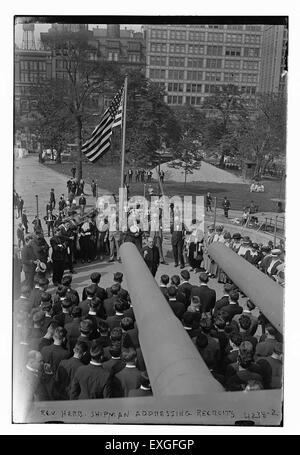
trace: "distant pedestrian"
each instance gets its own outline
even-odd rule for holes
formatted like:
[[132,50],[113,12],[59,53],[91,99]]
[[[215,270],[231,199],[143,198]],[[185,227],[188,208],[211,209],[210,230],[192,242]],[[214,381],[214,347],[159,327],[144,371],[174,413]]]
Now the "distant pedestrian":
[[163,170],[160,170],[159,175],[161,183],[164,183],[164,178],[165,174]]
[[60,198],[59,203],[59,213],[63,213],[64,210],[66,206],[66,202],[63,194]]
[[86,203],[86,198],[85,198],[83,193],[81,193],[81,197],[79,198],[80,214],[82,217],[84,214]]
[[49,210],[47,214],[44,218],[45,221],[47,226],[48,233],[48,237],[50,237],[50,229],[52,233],[52,236],[54,236],[54,222],[56,221],[57,217]]
[[17,218],[22,217],[24,204],[24,201],[20,195],[19,196],[17,203],[18,214]]
[[84,189],[85,183],[83,179],[80,179],[79,183],[78,184],[78,194],[79,194],[83,193],[84,195]]
[[34,231],[36,234],[42,231],[42,228],[41,221],[37,215],[36,215],[32,223],[34,226]]
[[139,182],[140,178],[140,171],[137,169],[136,168],[135,175],[135,182]]
[[96,197],[97,184],[95,183],[94,178],[91,183],[91,190],[94,198],[95,197]]
[[26,213],[26,211],[24,208],[23,213],[21,218],[22,222],[22,223],[25,229],[25,233],[28,234],[28,221]]
[[212,202],[212,198],[210,193],[209,192],[206,194],[205,203],[206,209],[207,211],[211,211],[212,212],[211,204]]
[[52,188],[51,187],[50,196],[50,201],[52,208],[51,210],[55,209],[56,202],[55,199],[54,189]]
[[72,177],[73,178],[75,178],[76,172],[76,167],[75,163],[74,163],[71,169]]
[[231,204],[229,200],[228,200],[226,196],[225,196],[222,202],[222,206],[224,211],[224,215],[227,219],[228,217],[228,213],[231,206]]
[[18,248],[21,249],[21,243],[23,247],[25,244],[24,234],[24,230],[25,230],[22,223],[19,223],[18,226],[17,230]]
[[131,168],[128,170],[128,173],[129,183],[133,182],[132,181],[133,171]]

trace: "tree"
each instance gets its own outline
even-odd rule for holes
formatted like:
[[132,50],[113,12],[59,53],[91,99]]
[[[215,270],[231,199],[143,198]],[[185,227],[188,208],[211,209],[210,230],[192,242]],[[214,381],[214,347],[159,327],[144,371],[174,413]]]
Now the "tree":
[[239,148],[243,157],[256,161],[255,175],[261,175],[265,170],[276,158],[285,156],[286,142],[286,99],[276,94],[259,94],[256,98],[256,109],[254,113],[240,119],[240,125],[238,131],[238,136]]
[[52,54],[57,60],[61,62],[67,77],[60,82],[63,87],[63,93],[61,101],[75,122],[76,128],[76,138],[78,146],[77,155],[77,175],[79,179],[82,178],[82,139],[84,124],[90,115],[93,108],[93,98],[106,91],[108,86],[112,86],[116,87],[120,82],[120,72],[116,64],[112,62],[105,62],[101,60],[98,51],[88,43],[88,31],[84,31],[77,32],[55,32],[49,33],[45,39],[45,44],[52,50]]
[[131,71],[128,75],[127,119],[126,122],[126,149],[131,161],[134,161],[138,165],[146,165],[150,167],[160,164],[161,157],[159,151],[164,143],[168,147],[172,147],[177,144],[180,139],[178,132],[178,124],[173,111],[163,100],[164,92],[155,84],[150,81],[142,74],[136,71]]
[[224,166],[224,160],[225,156],[232,155],[233,151],[237,151],[237,143],[235,129],[236,129],[237,119],[244,117],[247,113],[242,96],[237,86],[230,84],[228,85],[222,85],[220,89],[213,95],[206,98],[203,105],[203,109],[211,111],[212,115],[207,115],[206,128],[204,134],[204,142],[208,150],[211,149],[219,152],[220,156],[219,164],[220,168]]
[[180,139],[174,150],[174,156],[175,160],[170,164],[170,167],[177,168],[183,168],[185,177],[184,181],[184,185],[186,185],[187,179],[187,175],[190,174],[195,170],[201,168],[201,160],[202,158],[199,151],[200,144],[202,143],[204,124],[205,126],[205,117],[202,112],[198,111],[190,105],[186,105],[181,108],[176,109],[175,114],[179,129]]

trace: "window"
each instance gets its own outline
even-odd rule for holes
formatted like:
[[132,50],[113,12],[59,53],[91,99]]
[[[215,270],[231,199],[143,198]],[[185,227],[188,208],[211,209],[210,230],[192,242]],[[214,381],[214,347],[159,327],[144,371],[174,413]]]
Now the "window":
[[236,34],[228,33],[226,36],[226,42],[241,43],[242,41],[242,34]]
[[221,81],[221,73],[211,72],[206,72],[205,79],[207,81]]
[[168,104],[172,104],[172,97],[170,94],[167,98],[167,102]]
[[247,57],[259,57],[259,48],[244,48],[244,56]]
[[39,62],[39,70],[42,71],[46,71],[46,62]]
[[198,71],[187,71],[187,80],[202,80],[203,74],[202,72]]
[[252,31],[257,32],[261,31],[261,26],[259,25],[260,26],[254,25],[246,25],[246,28],[245,26],[246,31]]
[[138,54],[129,54],[128,56],[128,60],[131,62],[140,62],[140,55]]
[[222,64],[222,60],[220,59],[206,59],[206,68],[221,68]]
[[217,42],[223,42],[223,34],[219,33],[208,33],[208,37],[207,39],[208,41]]
[[165,70],[163,69],[150,69],[150,78],[157,78],[164,79],[165,77]]
[[169,66],[174,67],[184,67],[184,63],[185,61],[184,57],[169,57]]
[[194,105],[196,104],[196,97],[193,97],[192,95],[191,100],[191,104]]
[[186,48],[185,44],[170,44],[169,47],[169,52],[172,53],[185,53],[186,49]]
[[201,97],[196,97],[196,105],[200,105],[201,103]]
[[188,46],[188,53],[192,54],[203,55],[204,53],[204,46],[202,45],[197,45],[193,44]]
[[211,29],[223,29],[223,25],[208,25],[208,28]]
[[229,47],[231,48],[226,47],[225,54],[227,56],[241,56],[241,48],[239,47]]
[[205,39],[205,33],[203,32],[194,31],[190,31],[189,34],[189,40],[192,41],[204,41]]
[[245,73],[246,74],[242,74],[242,82],[248,82],[253,83],[257,82],[257,74],[253,74]]
[[207,46],[207,55],[212,55],[221,56],[223,51],[223,47],[221,46]]
[[166,57],[156,56],[150,56],[150,65],[157,66],[166,66]]
[[245,37],[245,43],[250,44],[260,44],[260,39],[261,39],[260,35],[248,34],[246,34]]
[[182,70],[169,70],[168,73],[168,78],[171,79],[184,79],[184,71]]
[[186,32],[184,31],[174,30],[170,30],[170,39],[183,40],[187,39],[186,38]]
[[244,61],[243,64],[243,69],[250,70],[257,70],[258,68],[258,66],[259,62],[257,61]]
[[203,66],[203,59],[197,59],[193,58],[195,59],[188,58],[188,67],[193,68],[202,68]]
[[168,83],[168,91],[176,91],[183,92],[183,84],[181,83]]
[[235,82],[239,82],[239,73],[231,73],[227,72],[225,73],[224,74],[224,82],[228,82],[231,83]]
[[25,70],[25,62],[24,61],[20,61],[20,68],[21,70]]
[[151,42],[150,45],[150,51],[153,52],[166,52],[167,50],[166,43],[155,43]]
[[156,29],[152,29],[151,32],[151,38],[166,39],[167,39],[167,30]]
[[240,69],[240,60],[225,60],[225,68],[228,69]]
[[221,90],[221,87],[217,85],[205,85],[205,93],[215,93]]
[[227,29],[232,30],[243,30],[243,25],[239,25],[229,24],[227,25]]
[[200,84],[192,84],[188,83],[186,86],[186,91],[188,92],[197,93],[195,92],[200,93],[201,93],[201,91],[202,85]]
[[190,96],[186,96],[186,104],[190,104]]

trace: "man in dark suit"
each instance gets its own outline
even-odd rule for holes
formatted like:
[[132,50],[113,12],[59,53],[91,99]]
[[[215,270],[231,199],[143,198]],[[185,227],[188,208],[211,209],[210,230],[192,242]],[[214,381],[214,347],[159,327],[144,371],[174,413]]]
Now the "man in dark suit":
[[179,223],[179,218],[175,216],[174,221],[173,231],[171,235],[171,241],[174,259],[175,263],[175,267],[177,267],[180,261],[180,268],[182,269],[185,267],[183,254],[184,234],[183,229],[183,225],[180,221]]
[[162,274],[160,280],[160,285],[159,287],[160,289],[167,301],[169,300],[168,287],[167,287],[169,283],[170,279],[168,275],[166,274]]
[[228,305],[230,300],[229,293],[232,289],[233,288],[232,284],[226,283],[224,285],[224,293],[222,297],[217,301],[216,302],[214,309],[214,316],[217,316],[223,307]]
[[[122,287],[123,277],[123,273],[121,272],[116,272],[114,275],[114,280],[113,287],[115,284],[119,284],[120,288],[119,290],[124,290],[127,294],[127,300],[130,300],[128,291],[123,288]],[[112,292],[112,287],[110,287],[106,289],[107,294],[107,298],[108,298],[112,297],[113,293]]]
[[[90,276],[91,282],[96,285],[96,296],[101,300],[103,301],[108,297],[105,289],[99,286],[99,285],[101,278],[101,274],[98,272],[93,272]],[[83,290],[82,295],[82,300],[85,300],[87,297],[86,290],[86,286]]]
[[73,319],[72,321],[65,324],[65,328],[67,332],[67,341],[69,352],[72,353],[77,340],[80,335],[80,325],[82,313],[82,311],[80,307],[76,306],[75,308],[74,306],[71,312],[71,317],[72,315]]
[[141,384],[141,372],[137,369],[136,364],[137,357],[136,356],[136,352],[133,348],[123,349],[122,358],[126,363],[125,367],[120,372],[116,374],[113,387],[113,397],[127,397],[130,390],[139,388]]
[[202,272],[204,273],[200,273],[199,278],[200,282],[200,286],[193,286],[192,290],[191,291],[191,297],[196,295],[200,297],[200,298],[202,313],[209,313],[211,314],[214,308],[216,301],[216,293],[213,289],[209,288],[207,282],[208,284],[209,279],[206,273]]
[[185,308],[184,304],[176,299],[177,293],[177,291],[175,287],[174,286],[170,286],[168,289],[169,295],[169,304],[175,315],[181,320],[182,317],[185,312]]
[[36,259],[37,259],[34,253],[33,246],[33,241],[31,237],[32,236],[29,236],[25,237],[25,244],[22,249],[21,253],[22,265],[25,276],[25,282],[29,285],[31,289],[33,288],[34,276],[36,264]]
[[124,360],[121,357],[121,346],[112,346],[110,347],[109,348],[109,352],[111,356],[111,358],[103,362],[103,368],[114,374],[118,373],[119,372],[124,368],[126,364]]
[[61,360],[56,373],[54,385],[56,399],[62,400],[66,400],[70,399],[70,389],[72,381],[74,377],[75,373],[79,367],[83,365],[81,360],[88,349],[87,343],[78,341],[74,348],[74,354],[72,358]]
[[90,308],[90,304],[91,300],[95,297],[96,291],[96,285],[94,284],[92,284],[86,288],[86,292],[87,298],[81,302],[80,302],[78,306],[82,309],[82,316],[85,317],[89,312]]
[[110,289],[111,291],[111,297],[108,298],[104,300],[104,304],[103,304],[105,312],[107,316],[107,317],[112,316],[115,314],[115,310],[114,306],[117,301],[119,301],[119,299],[118,294],[121,288],[119,283],[114,283]]
[[128,397],[136,397],[153,396],[153,395],[148,375],[146,371],[142,371],[141,374],[140,380],[141,384],[139,388],[137,389],[133,389],[129,390],[128,395]]
[[67,246],[65,240],[62,236],[60,230],[58,229],[55,234],[55,236],[50,239],[50,243],[52,248],[53,275],[53,284],[56,286],[61,283],[65,267],[65,263],[67,254]]
[[154,245],[153,239],[152,237],[148,237],[147,242],[147,246],[143,248],[143,250],[142,254],[145,261],[147,265],[153,276],[155,276],[156,273],[159,265],[159,251],[158,247]]
[[123,339],[127,338],[127,343],[135,349],[139,348],[140,346],[137,327],[134,323],[133,319],[129,317],[124,317],[124,314],[120,325],[122,329],[123,333]]
[[62,285],[66,286],[67,288],[67,294],[65,295],[69,295],[69,294],[73,295],[72,303],[76,306],[79,304],[79,295],[77,291],[71,287],[72,280],[72,276],[70,275],[64,275],[62,279]]
[[33,308],[38,308],[41,302],[41,297],[43,293],[47,291],[49,283],[49,280],[46,278],[39,278],[41,279],[37,279],[37,282],[31,292],[30,297],[31,307]]
[[185,296],[184,302],[186,309],[189,305],[191,300],[191,291],[193,286],[189,283],[190,277],[190,273],[186,270],[182,270],[180,274],[182,279],[181,283],[178,287],[178,293]]
[[111,374],[108,370],[104,369],[102,364],[103,350],[101,343],[97,340],[94,340],[91,345],[90,352],[91,360],[88,365],[80,366],[76,371],[73,378],[71,386],[70,395],[71,400],[110,398],[111,396]]
[[124,309],[124,303],[121,301],[116,301],[114,305],[115,309],[115,315],[107,317],[106,322],[111,330],[115,327],[120,327],[121,321],[123,319],[124,315],[123,313]]
[[239,298],[239,292],[236,290],[231,290],[229,293],[229,304],[225,306],[224,306],[220,309],[222,317],[227,321],[225,322],[231,322],[231,321],[235,315],[240,314],[243,312],[243,308],[240,306],[238,302]]

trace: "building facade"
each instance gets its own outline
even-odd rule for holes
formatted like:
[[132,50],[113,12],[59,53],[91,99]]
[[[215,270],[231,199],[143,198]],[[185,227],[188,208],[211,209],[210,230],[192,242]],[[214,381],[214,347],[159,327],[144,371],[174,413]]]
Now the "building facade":
[[262,25],[198,25],[186,24],[184,25],[145,25],[146,39],[146,76],[161,86],[167,93],[165,100],[170,105],[192,104],[199,107],[206,97],[214,93],[224,84],[234,84],[244,93],[249,96],[254,95],[258,91],[261,59]]
[[274,93],[285,94],[287,85],[286,80],[286,76],[284,72],[286,68],[287,53],[288,33],[287,27],[283,25],[265,25],[263,29],[262,38],[261,63],[260,81],[259,86],[259,91],[263,93]]

